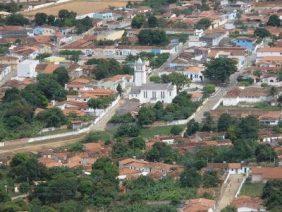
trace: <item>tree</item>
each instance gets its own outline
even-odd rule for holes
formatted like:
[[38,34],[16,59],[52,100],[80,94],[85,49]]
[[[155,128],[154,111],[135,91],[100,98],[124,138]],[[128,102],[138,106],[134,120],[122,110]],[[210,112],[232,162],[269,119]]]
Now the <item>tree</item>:
[[17,153],[12,159],[10,163],[10,167],[9,176],[13,178],[16,182],[28,182],[30,183],[35,180],[39,180],[42,179],[47,176],[46,168],[41,164],[37,161],[36,157],[32,154],[22,153]]
[[172,83],[172,84],[177,86],[177,90],[180,91],[184,86],[189,85],[190,81],[187,77],[180,73],[174,72],[168,75],[162,75],[161,78],[163,83]]
[[277,155],[275,151],[274,151],[270,145],[266,144],[262,144],[258,145],[255,151],[255,155],[257,160],[257,162],[263,162],[265,161],[270,162],[274,161],[277,157]]
[[201,175],[194,169],[188,169],[186,168],[182,173],[180,176],[180,180],[181,186],[186,187],[199,187],[201,183]]
[[54,78],[60,85],[64,87],[69,81],[70,80],[67,69],[64,67],[60,67],[58,68],[53,72],[53,76]]
[[237,209],[233,206],[228,206],[224,208],[221,212],[237,212]]
[[204,96],[207,97],[211,94],[215,92],[215,85],[211,84],[206,84],[203,89]]
[[92,97],[88,102],[88,106],[95,109],[100,109],[107,108],[114,99],[114,96],[105,96],[107,97],[102,97],[94,99]]
[[134,138],[128,141],[130,142],[128,143],[131,148],[134,149],[145,149],[146,147],[145,140],[141,137],[138,137]]
[[65,116],[61,110],[59,108],[55,107],[53,108],[47,109],[43,111],[38,113],[36,117],[37,119],[43,123],[45,127],[59,127],[67,123],[67,120]]
[[141,108],[138,113],[138,122],[141,126],[146,125],[152,124],[156,119],[156,114],[154,108],[147,106],[149,107],[144,106],[142,107]]
[[158,20],[154,15],[150,15],[148,18],[148,25],[150,28],[154,28],[158,26]]
[[163,45],[167,43],[168,42],[168,38],[166,34],[163,30],[158,30],[144,29],[139,32],[138,37],[139,43],[143,45]]
[[18,100],[22,99],[21,98],[20,90],[16,88],[12,87],[14,88],[7,89],[3,98],[3,101],[6,102],[10,102]]
[[118,137],[124,137],[122,136],[129,137],[136,137],[138,136],[140,131],[139,127],[134,124],[126,124],[122,125],[118,128],[116,133],[115,136]]
[[200,128],[199,123],[197,122],[193,119],[191,119],[187,124],[186,136],[187,134],[188,136],[192,135],[197,132]]
[[203,186],[207,188],[216,187],[219,185],[220,181],[218,177],[217,172],[213,171],[209,171],[205,173],[204,174],[202,178],[203,180]]
[[271,15],[268,20],[267,25],[272,26],[274,26],[279,27],[280,25],[280,20],[278,15]]
[[178,158],[178,155],[176,151],[172,149],[172,147],[165,143],[161,142],[156,142],[153,146],[151,150],[148,151],[146,155],[146,159],[153,162],[156,161],[160,162],[171,163],[175,162]]
[[140,14],[138,14],[134,16],[131,23],[132,28],[138,28],[138,29],[142,27],[145,22],[145,18],[144,15]]
[[161,81],[161,77],[155,75],[150,77],[150,81],[156,83],[161,83],[162,79]]
[[229,79],[230,75],[236,72],[237,70],[236,63],[233,59],[221,57],[218,58],[212,59],[211,60],[211,61],[205,64],[206,70],[205,68],[204,75],[207,77],[212,81],[216,82],[220,82],[222,83]]
[[271,35],[269,31],[264,28],[256,28],[256,30],[254,32],[254,36],[256,37],[263,38],[267,37]]
[[203,18],[201,19],[196,23],[195,28],[197,29],[201,29],[205,30],[209,28],[211,24],[211,23],[210,19],[207,18]]
[[47,106],[48,104],[48,100],[40,90],[39,90],[37,85],[35,84],[30,84],[23,89],[21,93],[22,97],[30,104],[35,107],[43,107],[43,108]]
[[5,23],[6,21],[6,25],[10,25],[23,26],[29,24],[29,20],[22,15],[18,13],[16,14],[12,14],[7,17]]
[[281,211],[282,207],[281,208],[282,202],[281,194],[282,188],[282,180],[268,180],[263,189],[262,199],[263,199],[268,210],[273,211]]
[[117,178],[119,171],[118,173],[118,168],[109,158],[103,157],[98,159],[97,160],[94,164],[93,163],[91,176],[92,176],[94,183],[93,189],[94,191],[94,196],[93,194],[94,201],[94,205],[98,206],[102,206],[109,205],[110,203],[115,197],[118,191],[118,182]]
[[253,73],[253,75],[259,77],[260,79],[260,77],[262,74],[263,73],[259,70],[255,70]]
[[178,135],[182,132],[182,128],[180,126],[176,125],[175,125],[171,128],[170,133],[174,135]]
[[241,119],[241,120],[238,126],[239,128],[237,137],[244,139],[256,139],[258,138],[259,122],[256,117],[252,116],[248,116],[245,118]]
[[276,87],[272,86],[269,91],[269,94],[274,97],[275,96],[277,95],[278,91]]
[[93,24],[92,26],[92,19],[87,16],[87,17],[84,18],[76,21],[75,28],[76,26],[76,33],[79,34],[83,33],[87,31],[92,28]]
[[210,131],[214,130],[215,126],[214,126],[215,124],[211,115],[209,112],[206,112],[204,115],[204,119],[202,129],[202,131]]
[[123,91],[122,87],[119,83],[116,89],[119,95],[121,96],[123,92]]
[[46,13],[36,13],[35,16],[35,20],[34,18],[35,24],[40,26],[46,24],[48,20],[48,17]]
[[232,125],[233,125],[234,121],[232,117],[228,114],[227,113],[223,113],[223,115],[222,113],[218,120],[217,127],[218,131],[227,131],[228,128]]
[[54,26],[52,25],[56,25],[55,24],[56,17],[53,15],[49,15],[47,19],[47,22],[48,24]]

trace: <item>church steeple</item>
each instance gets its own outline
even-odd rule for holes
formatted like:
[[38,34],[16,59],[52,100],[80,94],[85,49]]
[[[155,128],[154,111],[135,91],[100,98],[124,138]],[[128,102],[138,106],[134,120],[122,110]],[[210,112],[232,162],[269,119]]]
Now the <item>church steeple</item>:
[[134,82],[135,86],[141,86],[142,84],[146,84],[146,66],[144,62],[143,62],[141,58],[140,58],[135,62],[134,69]]

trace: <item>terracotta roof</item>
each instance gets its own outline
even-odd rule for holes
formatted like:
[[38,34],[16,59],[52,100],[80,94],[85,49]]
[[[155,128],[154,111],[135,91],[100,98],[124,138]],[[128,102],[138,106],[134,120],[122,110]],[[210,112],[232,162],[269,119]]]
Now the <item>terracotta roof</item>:
[[229,98],[244,97],[254,97],[269,96],[269,92],[268,89],[259,87],[250,87],[242,88],[236,87],[229,91],[228,91],[225,97]]
[[214,208],[215,204],[215,201],[213,200],[202,198],[198,198],[200,199],[191,199],[186,201],[185,204],[184,209],[183,207],[183,212],[202,212],[207,211],[211,208]]
[[282,167],[252,167],[252,175],[260,175],[264,178],[263,179],[269,180],[274,179],[282,179]]
[[257,52],[282,52],[282,47],[264,47],[262,48],[258,48]]
[[228,163],[228,168],[231,169],[240,169],[242,165],[240,164],[242,163]]

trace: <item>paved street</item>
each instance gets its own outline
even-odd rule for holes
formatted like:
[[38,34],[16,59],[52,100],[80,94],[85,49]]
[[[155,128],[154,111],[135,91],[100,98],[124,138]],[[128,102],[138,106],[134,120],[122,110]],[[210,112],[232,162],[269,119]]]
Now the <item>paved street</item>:
[[233,201],[242,181],[244,180],[244,176],[240,174],[233,174],[235,175],[230,175],[230,176],[226,184],[225,184],[221,194],[219,200],[217,204],[216,212],[220,212],[221,210],[227,206]]

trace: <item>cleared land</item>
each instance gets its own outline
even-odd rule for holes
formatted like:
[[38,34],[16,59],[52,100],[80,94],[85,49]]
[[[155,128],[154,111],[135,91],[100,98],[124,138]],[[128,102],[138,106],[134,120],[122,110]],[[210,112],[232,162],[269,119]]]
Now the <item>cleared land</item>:
[[[76,12],[78,15],[101,11],[110,7],[121,7],[126,5],[127,4],[127,0],[121,1],[123,0],[75,0],[70,2],[64,3],[57,5],[44,8],[32,11],[22,13],[26,16],[33,16],[37,13],[45,13],[49,15],[54,15],[56,16],[60,10],[65,9]],[[137,0],[132,0],[135,1]]]
[[264,184],[262,183],[254,183],[246,182],[243,186],[240,193],[240,196],[246,196],[257,197],[261,197],[263,190]]

